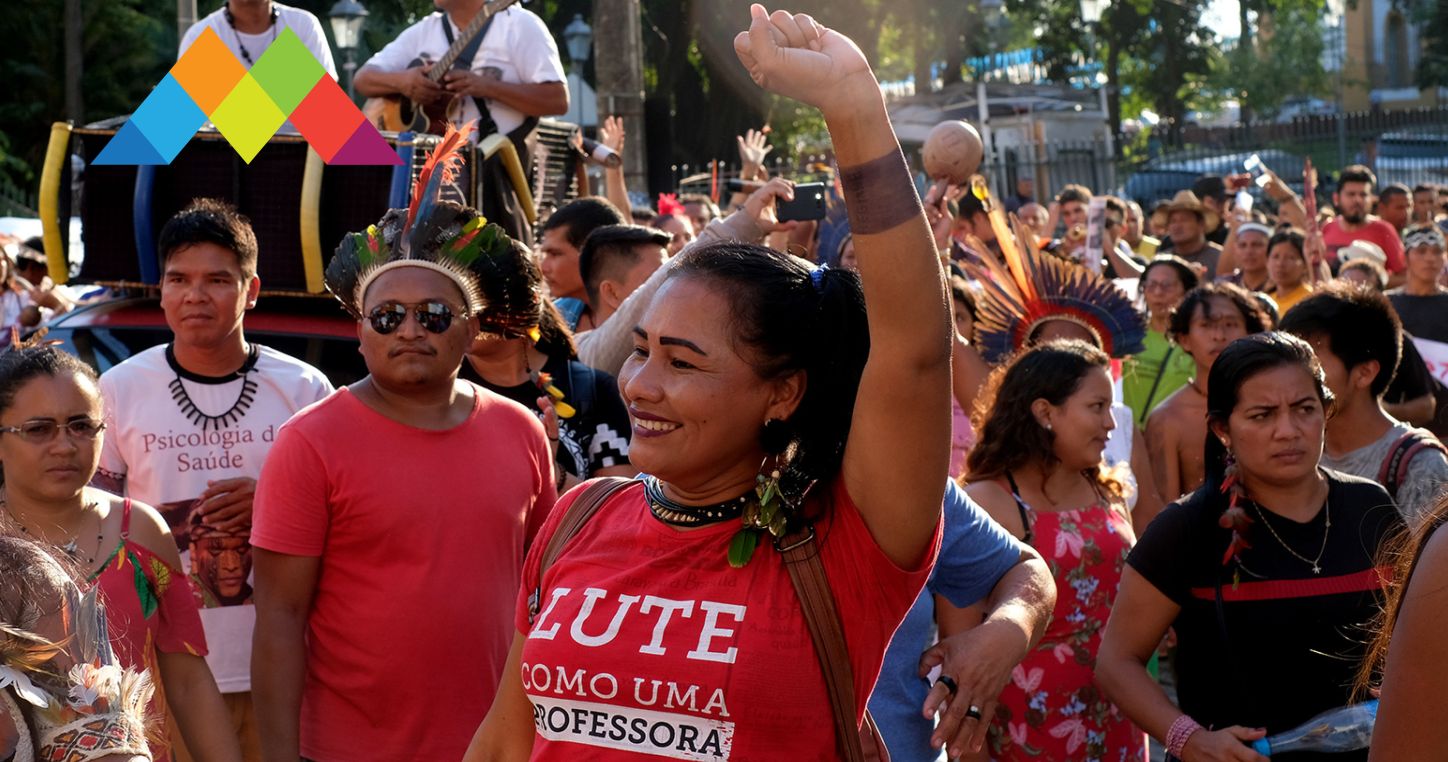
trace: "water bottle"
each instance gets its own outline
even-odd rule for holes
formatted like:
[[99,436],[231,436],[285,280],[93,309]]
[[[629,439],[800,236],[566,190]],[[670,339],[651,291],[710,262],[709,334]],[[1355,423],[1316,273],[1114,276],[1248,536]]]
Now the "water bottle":
[[1278,753],[1305,751],[1310,752],[1342,752],[1365,749],[1369,747],[1379,702],[1374,699],[1360,704],[1341,707],[1324,712],[1296,728],[1255,741],[1251,745],[1254,750],[1266,757]]

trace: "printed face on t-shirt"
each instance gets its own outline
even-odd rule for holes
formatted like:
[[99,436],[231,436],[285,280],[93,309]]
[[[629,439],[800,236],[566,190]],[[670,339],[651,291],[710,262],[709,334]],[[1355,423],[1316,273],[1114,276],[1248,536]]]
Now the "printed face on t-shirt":
[[189,558],[193,577],[203,588],[203,605],[209,607],[235,605],[249,601],[252,592],[248,580],[252,568],[251,547],[244,537],[201,529],[193,535]]
[[247,277],[242,271],[235,252],[213,243],[205,242],[190,245],[172,253],[165,262],[161,290],[161,307],[178,344],[202,348],[220,346],[241,330],[244,313],[255,305],[260,286],[259,278]]
[[[454,281],[440,273],[422,267],[404,266],[388,270],[374,279],[363,296],[363,315],[378,307],[391,304],[405,305],[408,309],[400,325],[389,334],[379,334],[366,319],[359,322],[360,349],[373,381],[397,392],[440,384],[456,377],[464,354],[478,331],[477,318],[464,318],[463,295]],[[454,317],[442,333],[435,334],[422,327],[415,314],[415,306],[430,301],[440,301],[450,307]]]
[[634,349],[619,373],[619,387],[634,426],[629,459],[638,468],[671,483],[689,484],[712,480],[735,464],[753,461],[753,469],[764,456],[759,441],[760,428],[771,418],[786,419],[794,410],[803,391],[802,373],[771,381],[761,380],[752,365],[735,350],[744,345],[733,329],[734,321],[722,319],[733,308],[717,287],[700,277],[682,277],[671,280],[659,291],[634,333]]
[[0,458],[8,491],[56,501],[73,499],[91,479],[99,463],[101,444],[99,436],[93,439],[67,432],[66,423],[83,419],[102,420],[102,404],[99,391],[94,382],[74,372],[63,372],[55,376],[42,374],[25,381],[15,392],[10,405],[0,412],[0,427],[22,427],[31,422],[48,421],[59,425],[48,439],[33,441],[21,433],[9,432],[0,434]]

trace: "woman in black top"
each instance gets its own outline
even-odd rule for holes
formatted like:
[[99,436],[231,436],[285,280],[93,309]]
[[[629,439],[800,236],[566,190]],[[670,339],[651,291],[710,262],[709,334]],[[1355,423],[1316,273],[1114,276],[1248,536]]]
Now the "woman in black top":
[[542,276],[538,266],[525,248],[515,246],[511,256],[493,258],[493,271],[479,282],[487,304],[479,316],[480,332],[466,354],[458,376],[523,405],[541,416],[548,407],[555,416],[544,416],[554,453],[560,492],[585,479],[600,476],[634,476],[637,472],[628,459],[632,428],[615,377],[580,363],[571,332],[553,302],[541,296]]
[[[1183,760],[1265,760],[1243,743],[1292,728],[1324,710],[1349,703],[1356,669],[1363,656],[1366,630],[1378,607],[1387,570],[1376,567],[1380,546],[1402,527],[1395,505],[1379,485],[1318,467],[1331,395],[1310,345],[1282,333],[1262,333],[1234,341],[1213,363],[1208,384],[1207,478],[1202,487],[1158,516],[1133,550],[1098,658],[1097,673],[1102,689],[1134,720]],[[1179,645],[1174,659],[1180,707],[1174,706],[1144,667],[1169,627],[1175,628]],[[1365,760],[1365,751],[1340,754],[1279,754],[1273,760]]]

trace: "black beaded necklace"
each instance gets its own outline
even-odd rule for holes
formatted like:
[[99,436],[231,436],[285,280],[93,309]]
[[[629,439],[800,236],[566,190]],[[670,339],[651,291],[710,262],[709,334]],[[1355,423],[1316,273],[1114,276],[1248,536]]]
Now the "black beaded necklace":
[[652,515],[667,524],[683,527],[693,527],[739,519],[743,514],[745,509],[756,495],[753,489],[736,498],[716,504],[703,506],[691,506],[678,503],[668,498],[664,493],[661,481],[652,475],[644,478],[645,493]]
[[[254,400],[259,385],[249,377],[259,358],[259,346],[251,343],[248,353],[248,358],[238,370],[231,374],[218,378],[203,377],[185,370],[175,358],[173,345],[167,345],[165,352],[167,361],[176,376],[168,385],[174,399],[184,416],[204,432],[213,429],[227,428],[243,418]],[[183,377],[199,383],[228,383],[238,378],[242,379],[242,386],[237,399],[228,410],[218,415],[210,415],[199,409],[191,399],[183,383]]]
[[[238,30],[236,28],[234,17],[227,2],[223,7],[224,15],[243,58],[249,68],[253,65],[254,61],[249,51],[241,41]],[[271,4],[269,21],[272,32],[272,43],[276,40],[278,32],[277,22],[279,14],[274,4]]]

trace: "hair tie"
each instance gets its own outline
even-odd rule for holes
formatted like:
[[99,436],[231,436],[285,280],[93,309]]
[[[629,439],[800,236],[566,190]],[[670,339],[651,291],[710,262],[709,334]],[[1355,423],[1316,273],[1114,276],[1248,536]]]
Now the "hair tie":
[[822,281],[825,271],[829,269],[827,264],[821,265],[813,269],[810,274],[810,279],[813,286],[816,291],[822,294],[823,292]]

